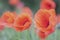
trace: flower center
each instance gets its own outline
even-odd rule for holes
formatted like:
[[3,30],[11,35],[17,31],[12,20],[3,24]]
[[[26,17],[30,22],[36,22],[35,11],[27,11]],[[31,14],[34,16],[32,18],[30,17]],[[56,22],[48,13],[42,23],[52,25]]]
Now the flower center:
[[40,19],[41,21],[41,26],[46,28],[47,26],[48,28],[49,22],[49,15],[48,14],[44,14],[43,16],[42,14],[42,19]]

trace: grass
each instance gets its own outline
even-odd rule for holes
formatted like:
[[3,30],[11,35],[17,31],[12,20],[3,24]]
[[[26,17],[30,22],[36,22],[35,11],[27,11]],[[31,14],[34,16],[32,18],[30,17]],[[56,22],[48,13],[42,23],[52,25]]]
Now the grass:
[[[5,28],[4,30],[0,32],[0,40],[40,40],[40,39],[36,34],[34,28],[35,27],[31,27],[31,28],[22,32],[17,32],[14,30],[9,28]],[[55,32],[50,35],[45,39],[47,40],[60,40],[60,29],[56,29]]]

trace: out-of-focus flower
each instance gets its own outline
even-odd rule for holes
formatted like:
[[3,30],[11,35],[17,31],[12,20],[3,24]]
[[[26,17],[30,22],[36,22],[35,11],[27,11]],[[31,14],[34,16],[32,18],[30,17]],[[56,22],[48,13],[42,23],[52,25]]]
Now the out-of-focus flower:
[[56,7],[56,5],[54,1],[50,0],[42,0],[40,4],[40,8],[43,9],[49,9],[47,10],[51,9],[55,9]]
[[25,13],[21,13],[21,15],[20,13],[14,22],[14,29],[17,31],[22,31],[28,29],[32,23],[31,15],[30,17],[29,14]]
[[[43,38],[48,35],[52,33],[53,31],[54,33],[54,29],[56,24],[56,17],[55,10],[53,9],[48,10],[46,9],[42,9],[38,10],[39,11],[35,14],[35,18],[34,21],[35,19],[36,28],[41,31],[40,33]],[[43,37],[43,35],[44,35],[44,36]]]
[[31,17],[32,16],[32,12],[30,8],[28,7],[24,7],[22,10],[22,12],[28,13]]
[[11,26],[12,26],[16,17],[16,13],[14,12],[7,11],[6,13],[5,11],[1,17],[1,19],[2,19],[5,24],[6,22],[6,25]]
[[19,2],[16,6],[16,8],[20,9],[24,7],[24,3],[23,2]]
[[10,5],[17,5],[19,2],[19,0],[10,0],[8,1]]

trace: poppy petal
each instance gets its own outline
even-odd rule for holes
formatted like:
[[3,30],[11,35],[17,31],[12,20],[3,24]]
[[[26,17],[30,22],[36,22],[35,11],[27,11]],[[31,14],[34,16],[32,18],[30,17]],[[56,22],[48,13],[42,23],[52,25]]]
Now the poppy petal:
[[40,8],[43,9],[55,9],[56,7],[56,6],[55,2],[54,2],[50,0],[43,0],[45,1],[42,0],[40,4]]
[[8,12],[4,12],[1,18],[6,24],[10,26],[11,25],[13,24],[15,19],[16,15],[14,12],[6,11]]
[[21,31],[25,30],[29,28],[32,22],[32,20],[30,16],[26,13],[23,13],[19,15],[18,16],[14,22],[14,27],[17,31]]
[[[40,30],[45,32],[50,29],[54,27],[55,27],[56,23],[56,18],[55,11],[51,11],[52,9],[51,10],[41,9],[39,10],[38,11],[35,16],[35,23],[38,29],[40,29]],[[44,30],[43,31],[43,29],[44,29]]]

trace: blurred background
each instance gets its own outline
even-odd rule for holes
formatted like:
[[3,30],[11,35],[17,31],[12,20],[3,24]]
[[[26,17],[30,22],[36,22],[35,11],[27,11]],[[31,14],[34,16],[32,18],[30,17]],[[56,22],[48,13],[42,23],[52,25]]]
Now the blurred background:
[[[0,40],[40,40],[40,39],[35,32],[34,24],[32,22],[31,28],[22,32],[17,32],[14,30],[10,28],[6,28],[2,31],[0,33]],[[27,6],[32,10],[33,14],[34,15],[37,11],[39,9],[40,1],[42,0],[21,0],[21,2],[23,2],[25,6]],[[8,10],[11,11],[17,11],[18,9],[14,6],[10,5],[8,2],[8,0],[0,0],[0,17],[3,13],[4,12]],[[56,27],[55,32],[50,35],[45,39],[47,40],[60,40],[60,24],[57,24]],[[54,0],[56,4],[56,14],[60,14],[60,0]]]

